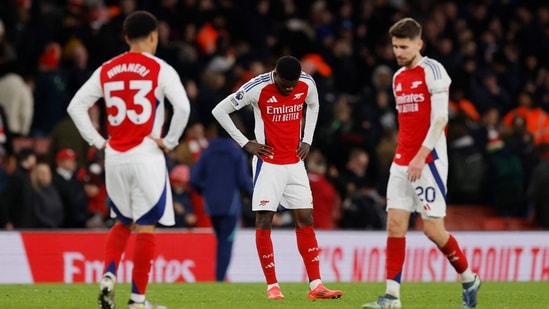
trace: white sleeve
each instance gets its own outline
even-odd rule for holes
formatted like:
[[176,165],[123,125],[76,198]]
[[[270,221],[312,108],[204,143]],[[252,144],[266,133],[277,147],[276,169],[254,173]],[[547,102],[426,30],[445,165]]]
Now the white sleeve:
[[72,119],[75,125],[82,136],[89,144],[94,146],[99,149],[102,148],[106,140],[95,128],[88,112],[89,108],[95,104],[103,95],[102,89],[100,83],[100,68],[98,68],[86,82],[81,87],[76,93],[70,102],[67,108],[67,112]]
[[430,118],[431,124],[422,145],[430,149],[434,148],[438,140],[443,133],[448,122],[449,89],[451,82],[451,80],[443,66],[436,61],[431,70],[426,70],[426,81],[431,100],[431,116]]
[[231,113],[237,110],[237,108],[241,108],[245,105],[244,102],[246,101],[241,98],[243,92],[239,91],[228,96],[216,105],[212,110],[212,114],[219,123],[227,132],[240,146],[240,147],[244,147],[250,140],[238,129],[233,121],[230,116]]
[[303,137],[302,141],[310,145],[312,145],[313,138],[319,112],[319,105],[318,92],[316,86],[314,82],[309,82],[309,91],[308,95],[306,99],[307,108],[305,116],[305,121]]
[[188,122],[190,114],[190,103],[185,90],[176,71],[170,66],[167,65],[163,67],[164,71],[160,74],[164,74],[160,77],[167,82],[163,83],[164,87],[165,96],[173,107],[173,112],[169,128],[163,139],[163,143],[168,149],[172,149],[176,147],[183,132]]

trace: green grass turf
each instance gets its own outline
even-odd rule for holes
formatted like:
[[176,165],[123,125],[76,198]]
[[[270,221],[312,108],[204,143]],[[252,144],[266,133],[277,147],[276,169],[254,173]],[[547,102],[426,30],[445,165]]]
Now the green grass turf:
[[[238,309],[287,308],[354,308],[359,309],[364,302],[375,300],[384,290],[384,283],[326,283],[329,288],[343,290],[344,295],[341,299],[312,301],[307,299],[307,283],[285,283],[281,282],[281,287],[286,299],[279,301],[266,300],[266,285],[258,283],[236,283],[150,284],[148,290],[148,298],[152,301],[165,305],[172,309],[201,308],[234,308]],[[0,285],[0,308],[28,309],[41,308],[97,308],[96,301],[98,286],[94,284],[35,284],[33,285]],[[485,309],[492,308],[496,309],[515,308],[525,309],[532,308],[549,308],[549,282],[484,282],[480,291],[478,308]],[[423,308],[460,308],[461,298],[460,284],[456,283],[404,283],[402,287],[402,301],[404,309]],[[130,291],[130,284],[119,284],[116,288],[117,308],[125,308]]]

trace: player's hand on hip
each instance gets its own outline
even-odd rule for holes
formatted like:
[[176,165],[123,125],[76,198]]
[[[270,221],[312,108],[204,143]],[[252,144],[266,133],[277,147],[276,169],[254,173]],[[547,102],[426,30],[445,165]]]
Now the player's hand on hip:
[[305,159],[308,154],[310,150],[310,145],[306,143],[302,142],[299,147],[297,153],[300,159],[303,160]]
[[154,137],[151,135],[148,136],[148,137],[155,141],[155,142],[159,148],[163,150],[166,154],[167,153],[171,150],[165,146],[163,141],[162,138],[158,138]]
[[274,154],[273,150],[275,149],[271,146],[264,144],[257,143],[255,140],[250,140],[244,147],[245,150],[254,155],[262,157],[272,157]]

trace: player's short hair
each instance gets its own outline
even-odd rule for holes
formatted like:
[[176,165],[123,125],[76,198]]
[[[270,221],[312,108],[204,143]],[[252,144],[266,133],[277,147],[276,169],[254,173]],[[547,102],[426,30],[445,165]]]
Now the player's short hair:
[[298,80],[301,73],[301,65],[300,61],[296,58],[292,56],[284,56],[279,58],[276,64],[276,72],[279,77],[285,80],[292,81]]
[[414,39],[421,38],[422,32],[422,27],[417,21],[412,18],[403,18],[391,26],[389,30],[389,34],[391,37],[402,38]]
[[157,30],[157,25],[158,23],[156,17],[147,11],[140,10],[132,13],[125,18],[123,25],[123,29],[124,35],[128,37],[131,40],[135,39],[144,38],[148,36],[152,32]]

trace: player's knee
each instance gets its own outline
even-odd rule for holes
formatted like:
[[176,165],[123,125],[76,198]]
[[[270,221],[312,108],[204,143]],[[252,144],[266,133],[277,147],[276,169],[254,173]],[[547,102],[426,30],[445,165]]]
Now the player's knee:
[[387,219],[387,231],[389,236],[396,237],[402,237],[405,235],[408,228],[408,217],[407,217],[401,214],[403,213],[393,211],[388,214]]
[[312,209],[298,209],[293,211],[294,219],[296,227],[299,228],[310,226],[313,226],[314,222],[312,215]]
[[446,237],[447,232],[445,231],[444,227],[436,224],[424,224],[424,228],[423,229],[425,236],[433,242],[437,244],[441,242],[444,237]]
[[268,211],[260,211],[256,212],[256,218],[255,222],[256,228],[263,229],[271,229],[272,227],[272,223],[274,215],[274,212]]

